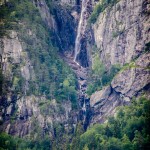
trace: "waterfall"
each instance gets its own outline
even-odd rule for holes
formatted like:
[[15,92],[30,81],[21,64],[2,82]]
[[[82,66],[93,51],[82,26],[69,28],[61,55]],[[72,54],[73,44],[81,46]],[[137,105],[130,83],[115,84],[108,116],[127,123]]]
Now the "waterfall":
[[[86,92],[87,84],[86,82],[87,78],[87,64],[85,64],[87,60],[86,56],[87,54],[86,39],[88,35],[87,29],[87,25],[88,19],[90,15],[91,7],[92,6],[91,4],[92,0],[82,0],[80,17],[77,29],[77,34],[75,42],[74,57],[74,61],[77,66],[77,71],[76,69],[78,79],[79,87],[78,92],[79,90],[78,99],[79,103],[81,108],[80,107],[79,117],[80,121],[82,121],[85,130],[86,130],[90,120],[90,112],[91,114],[90,105],[90,100],[87,96]],[[82,61],[84,61],[84,65],[83,63]],[[81,52],[82,50],[82,54]]]
[[89,0],[82,0],[81,12],[80,17],[79,23],[78,26],[76,39],[75,44],[74,58],[74,62],[75,62],[79,65],[77,62],[77,57],[80,51],[81,47],[81,39],[86,29],[87,22],[86,15],[85,17],[88,1]]
[[[80,82],[80,87],[79,85],[80,89],[81,97],[80,95],[81,99],[81,104],[82,102],[81,107],[83,118],[83,122],[85,122],[86,116],[86,112],[87,110],[86,105],[86,101],[85,88],[82,82]],[[85,81],[85,80],[84,79],[84,81]]]

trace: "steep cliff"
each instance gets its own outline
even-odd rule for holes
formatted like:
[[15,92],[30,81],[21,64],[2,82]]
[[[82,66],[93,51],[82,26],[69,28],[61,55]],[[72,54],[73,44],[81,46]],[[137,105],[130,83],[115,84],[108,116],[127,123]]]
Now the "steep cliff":
[[107,66],[118,63],[123,64],[128,63],[132,60],[140,56],[143,52],[145,48],[145,44],[147,44],[148,43],[150,39],[149,34],[149,15],[148,13],[149,9],[148,4],[149,6],[148,1],[140,0],[136,0],[130,1],[126,0],[121,0],[111,8],[107,8],[99,15],[97,20],[93,27],[95,40],[98,49],[100,49],[100,57],[101,59]]
[[136,97],[144,93],[148,94],[150,79],[149,65],[150,59],[149,52],[149,48],[148,44],[150,40],[149,32],[150,32],[149,26],[150,22],[149,13],[149,2],[144,0],[135,0],[131,1],[125,0],[121,0],[112,7],[106,8],[98,17],[96,22],[93,26],[95,41],[99,54],[100,60],[104,63],[106,68],[110,68],[113,64],[119,64],[123,66],[120,72],[115,76],[110,85],[106,87],[101,91],[97,92],[91,96],[91,107],[93,107],[93,112],[92,123],[99,122],[104,122],[108,116],[114,114],[116,106],[124,105],[130,102],[134,96]]

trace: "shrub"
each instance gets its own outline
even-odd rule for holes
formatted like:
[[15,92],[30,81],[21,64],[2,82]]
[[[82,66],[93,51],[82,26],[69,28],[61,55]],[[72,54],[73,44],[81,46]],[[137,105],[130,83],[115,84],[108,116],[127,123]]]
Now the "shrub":
[[108,6],[112,6],[111,7],[117,3],[119,1],[117,0],[103,0],[97,4],[94,9],[89,19],[89,23],[90,23],[94,24],[96,21],[100,13],[104,11]]

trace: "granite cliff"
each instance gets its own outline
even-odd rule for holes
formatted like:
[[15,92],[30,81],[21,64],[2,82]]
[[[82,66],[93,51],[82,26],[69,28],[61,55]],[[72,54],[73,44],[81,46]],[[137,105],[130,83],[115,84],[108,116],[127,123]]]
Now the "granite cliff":
[[120,64],[125,67],[117,74],[114,78],[109,86],[104,88],[102,91],[97,92],[91,96],[91,107],[94,107],[94,117],[92,117],[92,123],[101,121],[104,122],[103,117],[114,113],[116,106],[123,105],[131,101],[134,96],[137,97],[145,91],[148,95],[150,78],[149,75],[149,70],[148,68],[150,59],[149,54],[149,47],[145,47],[147,46],[150,40],[149,31],[150,33],[149,26],[150,21],[149,16],[149,1],[140,1],[136,0],[130,1],[121,0],[112,7],[106,8],[98,17],[97,22],[93,25],[95,44],[99,50],[99,54],[100,58],[107,68],[108,68],[112,65],[116,64]]

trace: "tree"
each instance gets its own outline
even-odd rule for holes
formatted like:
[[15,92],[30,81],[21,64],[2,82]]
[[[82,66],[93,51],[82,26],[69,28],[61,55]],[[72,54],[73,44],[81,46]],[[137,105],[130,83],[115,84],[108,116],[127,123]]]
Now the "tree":
[[86,144],[83,149],[84,150],[89,150],[88,146]]
[[16,141],[9,135],[5,133],[0,133],[0,149],[3,149],[1,150],[6,149],[12,150],[16,149]]
[[78,148],[83,149],[88,147],[89,149],[112,150],[146,150],[150,149],[150,135],[148,131],[149,125],[147,121],[148,118],[147,118],[150,114],[149,110],[150,102],[150,101],[145,98],[141,98],[138,100],[134,101],[131,105],[123,107],[120,108],[115,117],[111,117],[109,118],[107,123],[103,124],[96,124],[92,127],[89,128],[85,133],[80,136],[80,140],[79,142],[80,144]]
[[133,145],[134,149],[142,150],[143,148],[143,144],[144,140],[140,132],[136,130],[135,132],[135,136],[133,140]]
[[131,142],[126,134],[125,133],[122,139],[122,150],[133,150],[133,146]]
[[80,121],[77,125],[74,137],[73,138],[72,142],[70,146],[71,150],[79,150],[80,144],[80,135],[83,134],[84,131],[83,126],[81,122]]

